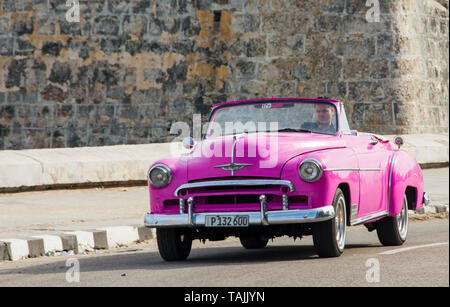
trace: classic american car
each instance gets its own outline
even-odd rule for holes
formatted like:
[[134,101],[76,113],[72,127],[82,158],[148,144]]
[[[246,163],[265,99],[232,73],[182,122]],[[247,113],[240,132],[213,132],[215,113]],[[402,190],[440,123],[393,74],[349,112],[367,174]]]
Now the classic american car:
[[158,246],[161,257],[167,261],[184,260],[189,256],[193,240],[223,240],[230,236],[238,237],[243,247],[249,249],[265,248],[270,238],[286,236],[297,238],[312,234],[315,250],[320,257],[336,257],[343,254],[348,226],[364,224],[369,231],[376,231],[382,245],[401,245],[406,240],[408,229],[408,210],[416,210],[428,202],[428,196],[423,190],[423,177],[421,169],[414,158],[400,148],[403,142],[398,136],[394,144],[380,135],[350,130],[343,103],[332,99],[318,97],[313,99],[307,98],[276,98],[226,102],[213,105],[208,127],[199,143],[190,138],[182,141],[189,152],[176,157],[162,159],[151,166],[148,172],[150,199],[150,212],[145,215],[144,222],[146,226],[156,228]]

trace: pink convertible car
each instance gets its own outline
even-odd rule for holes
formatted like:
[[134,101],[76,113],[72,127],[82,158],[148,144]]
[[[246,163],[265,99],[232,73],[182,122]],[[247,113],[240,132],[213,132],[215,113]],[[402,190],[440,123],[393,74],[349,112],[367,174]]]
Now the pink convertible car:
[[344,251],[347,227],[364,224],[369,231],[376,230],[382,245],[400,245],[406,240],[408,229],[408,210],[416,210],[429,200],[423,189],[423,174],[415,159],[400,149],[402,139],[397,137],[394,144],[378,135],[350,130],[343,104],[339,101],[319,97],[314,99],[302,98],[278,98],[225,102],[213,106],[208,127],[201,141],[195,144],[191,138],[184,139],[183,145],[191,151],[179,157],[160,160],[149,168],[150,212],[145,215],[145,226],[156,228],[159,252],[164,260],[185,260],[189,255],[193,240],[222,240],[230,236],[239,237],[241,244],[248,249],[264,248],[270,239],[286,235],[296,238],[312,234],[316,252],[322,257],[339,257]]

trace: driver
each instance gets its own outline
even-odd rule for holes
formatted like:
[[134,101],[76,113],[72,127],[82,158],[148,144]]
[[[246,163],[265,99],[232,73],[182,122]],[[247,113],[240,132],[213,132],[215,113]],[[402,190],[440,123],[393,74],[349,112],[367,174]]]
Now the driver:
[[316,122],[307,122],[302,125],[301,129],[305,129],[310,130],[315,132],[330,133],[335,134],[336,130],[332,122],[334,115],[334,108],[330,105],[326,103],[319,103],[315,105],[315,118]]

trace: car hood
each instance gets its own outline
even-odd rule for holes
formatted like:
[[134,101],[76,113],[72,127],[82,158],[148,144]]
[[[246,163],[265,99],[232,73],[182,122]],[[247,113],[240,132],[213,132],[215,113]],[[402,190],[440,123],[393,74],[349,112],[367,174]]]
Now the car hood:
[[[280,178],[282,169],[286,162],[296,156],[310,152],[334,148],[340,148],[345,147],[344,143],[340,137],[332,135],[325,135],[309,133],[248,133],[250,134],[231,135],[206,139],[196,145],[193,150],[188,156],[187,165],[187,169],[188,181],[190,181],[213,178],[236,177],[257,177]],[[239,165],[229,165],[233,163]],[[236,168],[232,172],[231,168]]]

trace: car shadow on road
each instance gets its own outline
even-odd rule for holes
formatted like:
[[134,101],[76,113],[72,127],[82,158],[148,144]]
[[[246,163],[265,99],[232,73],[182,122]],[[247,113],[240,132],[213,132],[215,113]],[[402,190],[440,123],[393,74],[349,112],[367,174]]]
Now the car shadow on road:
[[[275,246],[269,246],[263,249],[253,250],[247,250],[242,247],[216,247],[194,248],[191,253],[188,259],[184,261],[175,261],[167,262],[162,259],[157,251],[148,251],[144,249],[135,248],[135,252],[117,252],[88,256],[73,256],[79,260],[81,272],[121,271],[132,270],[172,270],[201,267],[214,267],[230,265],[235,265],[269,263],[292,261],[335,261],[336,258],[319,258],[313,246],[300,246],[279,245]],[[65,273],[69,268],[66,261],[71,257],[64,256],[64,260],[37,265],[6,270],[0,270],[0,277],[13,274],[46,274]],[[356,244],[346,245],[346,250],[350,251],[356,249],[375,247],[374,245]],[[344,250],[342,257],[346,255]]]
[[189,258],[188,257],[188,262],[192,264],[211,265],[221,265],[241,263],[281,262],[282,261],[305,260],[315,259],[318,258],[313,246],[267,246],[265,249],[258,249],[248,250],[241,247],[220,247],[208,248],[206,253],[200,249],[193,249]]

